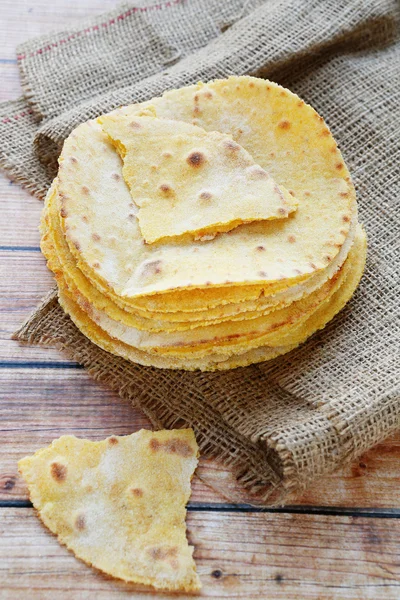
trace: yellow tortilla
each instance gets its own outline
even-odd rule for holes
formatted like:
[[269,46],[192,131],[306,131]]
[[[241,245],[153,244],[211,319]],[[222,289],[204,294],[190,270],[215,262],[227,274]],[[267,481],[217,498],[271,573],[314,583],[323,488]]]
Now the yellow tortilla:
[[[91,122],[79,126],[65,143],[60,164],[59,191],[63,206],[62,217],[68,243],[82,270],[98,286],[99,282],[128,301],[145,298],[143,308],[153,310],[164,302],[164,310],[201,310],[225,303],[256,297],[264,287],[277,282],[291,285],[325,268],[335,257],[346,239],[355,209],[354,190],[347,170],[329,130],[315,111],[290,92],[270,82],[253,78],[232,78],[168,92],[160,99],[152,100],[158,117],[192,122],[196,113],[197,124],[208,131],[215,130],[231,134],[276,181],[293,193],[299,202],[298,210],[287,219],[244,225],[206,242],[143,245],[136,218],[132,210],[132,198],[123,180],[120,160],[97,123]],[[178,290],[175,297],[151,299],[149,295],[169,293]],[[122,114],[136,114],[138,107],[120,110]],[[251,290],[235,290],[243,285]],[[116,198],[110,208],[109,198]],[[224,300],[224,286],[229,288]],[[196,305],[191,309],[190,296]],[[198,296],[197,287],[205,291]],[[218,297],[214,304],[214,292]]]
[[[364,270],[366,255],[366,239],[364,230],[360,230],[359,237],[361,244],[353,267],[344,282],[327,302],[314,312],[307,321],[292,329],[291,333],[281,339],[287,343],[291,335],[293,336],[293,344],[274,346],[265,346],[242,352],[239,354],[227,357],[216,352],[202,358],[188,358],[184,356],[180,358],[150,354],[132,347],[111,337],[93,322],[66,293],[60,290],[60,303],[78,328],[94,343],[104,350],[130,361],[144,365],[151,365],[161,368],[210,371],[231,369],[269,360],[292,350],[318,330],[322,328],[342,309],[352,296],[358,284]],[[299,339],[300,327],[304,337]]]
[[318,308],[322,303],[327,301],[344,282],[352,266],[359,249],[358,239],[341,270],[318,290],[285,308],[272,311],[268,315],[248,320],[222,323],[179,332],[157,333],[146,332],[126,327],[121,324],[110,319],[99,311],[93,311],[90,316],[101,328],[114,338],[127,344],[148,352],[176,357],[199,358],[215,352],[229,356],[254,348],[270,344],[270,338],[285,334],[295,327],[306,321]]
[[59,289],[59,302],[63,309],[82,333],[95,344],[106,351],[130,361],[145,366],[153,366],[159,368],[209,371],[222,370],[246,366],[253,363],[272,359],[291,350],[295,346],[273,347],[265,347],[247,352],[237,356],[227,357],[216,352],[199,359],[183,357],[179,358],[152,354],[130,346],[111,337],[90,319],[64,290]]
[[97,442],[80,439],[70,435],[61,437],[49,446],[18,462],[19,469],[28,486],[32,502],[44,524],[81,560],[112,576],[126,581],[150,585],[158,589],[191,592],[201,588],[192,555],[193,547],[189,546],[186,538],[185,507],[190,495],[190,481],[197,464],[198,449],[193,430],[152,431],[143,430],[128,436],[116,436]]
[[[55,185],[46,200],[45,212],[46,222],[43,227],[42,250],[48,261],[49,268],[55,273],[57,278],[61,271],[66,284],[75,301],[91,316],[97,310],[105,312],[107,316],[129,327],[134,327],[141,330],[160,332],[182,330],[205,326],[222,322],[256,318],[289,304],[312,292],[319,287],[333,275],[342,261],[342,254],[348,250],[343,246],[338,255],[328,268],[312,277],[304,284],[292,287],[286,291],[280,292],[270,297],[263,297],[256,301],[234,305],[226,305],[217,309],[207,311],[191,313],[146,313],[138,313],[128,312],[125,306],[116,299],[111,300],[94,287],[77,267],[73,257],[70,253],[59,224],[58,213],[58,201]],[[346,244],[351,242],[354,236],[349,234]],[[165,317],[169,317],[172,321],[168,321]]]
[[[359,250],[357,243],[350,253],[349,257],[339,274],[326,282],[317,290],[285,308],[273,310],[266,315],[255,317],[249,320],[223,322],[218,324],[205,324],[193,330],[176,332],[172,331],[149,332],[130,327],[111,318],[102,310],[97,309],[79,296],[79,291],[67,284],[67,290],[96,323],[113,337],[130,345],[149,352],[159,352],[179,357],[183,353],[190,352],[193,357],[200,357],[215,351],[231,354],[244,348],[258,347],[267,344],[271,335],[283,334],[286,330],[308,318],[309,315],[317,309],[318,305],[332,295],[338,286],[342,284],[351,266],[354,254]],[[64,277],[59,277],[59,285],[65,292],[65,284]]]
[[134,202],[138,208],[137,218],[142,236],[147,244],[185,236],[185,240],[210,240],[218,233],[230,231],[239,225],[256,221],[287,218],[296,208],[296,201],[284,188],[280,188],[264,169],[257,165],[249,154],[228,135],[217,132],[208,132],[192,124],[154,117],[128,116],[121,114],[111,114],[100,117],[97,121],[108,135],[123,160],[123,176],[130,190]]

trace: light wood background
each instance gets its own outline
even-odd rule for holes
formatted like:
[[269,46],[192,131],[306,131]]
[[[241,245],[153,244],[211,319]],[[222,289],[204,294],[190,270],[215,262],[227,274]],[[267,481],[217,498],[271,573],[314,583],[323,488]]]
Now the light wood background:
[[[93,381],[78,365],[68,362],[56,350],[17,346],[9,337],[50,287],[52,281],[39,250],[38,226],[41,204],[1,175],[0,182],[0,375],[1,379],[0,434],[0,599],[98,599],[164,597],[149,590],[111,580],[77,560],[48,533],[36,517],[27,496],[26,487],[17,472],[17,460],[66,433],[99,440],[111,434],[128,434],[149,424],[142,414]],[[217,598],[280,599],[400,599],[400,498],[399,494],[400,438],[398,434],[363,456],[349,468],[318,481],[295,506],[261,512],[249,507],[230,504],[195,478],[187,517],[189,539],[195,546],[195,556],[203,586],[202,596]],[[30,37],[75,23],[81,19],[115,7],[114,0],[2,0],[0,15],[0,101],[15,98],[20,92],[15,53],[16,45]],[[227,473],[215,463],[206,463],[205,468],[213,471],[215,478],[227,478]]]

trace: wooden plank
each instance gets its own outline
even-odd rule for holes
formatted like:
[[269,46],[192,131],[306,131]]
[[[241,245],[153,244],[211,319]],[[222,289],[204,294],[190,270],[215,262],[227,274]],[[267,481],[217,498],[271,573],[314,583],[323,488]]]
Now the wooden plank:
[[[117,395],[93,381],[85,371],[76,369],[2,368],[0,372],[2,395],[3,399],[0,408],[1,437],[0,452],[0,501],[25,500],[27,495],[24,483],[17,473],[17,462],[20,458],[37,450],[61,435],[69,433],[90,439],[101,439],[112,434],[126,435],[143,427],[151,427],[142,413],[121,400]],[[400,456],[400,434],[368,452],[351,466],[332,475],[318,480],[303,497],[298,499],[297,504],[313,506],[329,506],[395,508],[399,506],[398,493],[398,468]],[[196,481],[193,497],[194,502],[213,503],[227,501],[211,489]],[[215,462],[207,462],[208,474],[219,484],[232,481],[229,472]]]
[[39,230],[38,230],[43,203],[18,185],[11,182],[5,175],[0,173],[0,213],[2,217],[0,221],[0,246],[35,247],[39,246],[40,239]]
[[51,348],[40,348],[36,346],[22,346],[11,339],[12,334],[32,312],[43,297],[53,285],[53,278],[47,269],[44,257],[37,251],[22,251],[0,250],[0,312],[1,316],[0,337],[0,361],[11,361],[15,360],[24,361],[30,360],[53,361],[61,362],[66,360],[59,352]]
[[[188,512],[188,538],[195,547],[195,557],[203,587],[200,597],[263,599],[267,598],[284,599],[314,598],[328,600],[333,599],[394,600],[400,597],[400,565],[399,561],[400,519],[375,519],[310,515],[217,513],[205,512]],[[77,560],[48,533],[36,517],[32,509],[4,509],[0,510],[0,569],[2,584],[2,599],[21,598],[27,593],[32,600],[76,598],[83,599],[95,597],[101,600],[128,597],[166,597],[140,587],[112,580]]]
[[400,507],[399,498],[400,433],[400,431],[394,435],[365,453],[349,465],[328,476],[316,481],[298,501],[299,504],[321,506],[372,507],[380,508]]

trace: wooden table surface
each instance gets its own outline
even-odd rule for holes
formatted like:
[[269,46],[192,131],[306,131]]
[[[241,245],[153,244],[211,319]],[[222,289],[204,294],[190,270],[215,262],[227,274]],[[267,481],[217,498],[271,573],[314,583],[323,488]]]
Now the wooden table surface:
[[[97,599],[167,597],[144,588],[112,580],[78,561],[47,532],[36,517],[28,498],[26,487],[17,472],[17,461],[63,434],[70,433],[91,439],[101,439],[111,434],[127,434],[150,425],[142,414],[96,383],[78,365],[69,362],[55,350],[19,346],[9,337],[53,283],[39,249],[38,225],[41,203],[2,176],[0,180],[0,267],[1,305],[0,368],[1,386],[0,429],[0,599]],[[245,506],[230,504],[195,478],[187,517],[189,541],[195,545],[195,556],[203,586],[202,596],[215,598],[400,599],[400,508],[399,485],[400,434],[364,455],[349,468],[318,481],[295,506],[262,512]],[[30,37],[78,22],[82,18],[113,8],[114,0],[2,0],[0,16],[0,101],[18,97],[20,90],[15,54],[16,45]],[[214,462],[204,466],[222,479],[228,474]]]

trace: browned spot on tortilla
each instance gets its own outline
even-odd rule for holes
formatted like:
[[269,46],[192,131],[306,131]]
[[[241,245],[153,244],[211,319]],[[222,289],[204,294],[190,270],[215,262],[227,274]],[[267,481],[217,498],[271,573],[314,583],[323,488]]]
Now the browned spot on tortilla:
[[157,451],[159,450],[161,446],[160,442],[158,442],[158,440],[154,438],[152,438],[149,443],[149,446],[152,451]]
[[198,114],[202,111],[201,110],[199,106],[195,106],[193,110],[194,110],[194,114]]
[[66,218],[68,215],[67,210],[66,212],[65,208],[61,208],[60,213],[61,217]]
[[265,247],[262,245],[260,245],[256,247],[256,250],[261,252],[264,251],[265,251]]
[[186,442],[178,438],[172,439],[165,442],[162,446],[165,451],[169,453],[177,454],[184,457],[189,457],[193,455],[193,450],[190,445]]
[[344,167],[343,163],[338,163],[335,165],[336,169],[340,170]]
[[75,526],[79,531],[83,531],[86,527],[85,515],[81,514],[79,515],[78,515],[75,521]]
[[101,240],[101,236],[99,234],[95,233],[92,234],[92,239],[95,241],[99,241]]
[[336,153],[337,151],[337,146],[335,145],[331,147],[330,150],[331,153]]
[[311,194],[309,191],[305,191],[304,194],[304,196],[308,197],[312,195]]
[[295,194],[293,190],[288,190],[290,195],[295,196]]
[[268,178],[268,174],[263,168],[256,165],[251,167],[250,167],[247,172],[251,175],[253,179],[266,179]]
[[177,570],[179,567],[179,561],[177,559],[173,558],[170,562],[171,567],[175,570]]
[[160,547],[153,547],[149,549],[148,550],[148,551],[151,556],[154,560],[163,560],[167,558],[171,558],[176,557],[178,549],[175,547],[166,548]]
[[75,164],[79,161],[75,158],[77,157],[71,156],[70,159],[71,162]]
[[142,497],[143,495],[143,490],[140,488],[132,488],[131,491],[132,494],[137,497]]
[[288,238],[287,237],[289,243],[295,243],[296,241],[296,237],[293,235],[289,235]]
[[138,122],[136,121],[132,121],[131,120],[130,125],[133,129],[141,129],[142,125]]
[[164,158],[168,158],[172,157],[172,156],[171,152],[165,151],[167,152],[163,152],[162,155]]
[[81,249],[80,243],[77,241],[73,241],[73,243],[75,247],[79,252]]
[[344,220],[342,221],[346,223],[350,222],[350,217],[347,215],[343,215],[342,220]]
[[94,264],[93,262],[93,268],[98,269],[100,268],[100,264],[99,262],[95,262]]
[[82,219],[86,224],[88,221],[88,217],[85,215],[84,216],[83,214]]
[[199,101],[199,95],[196,93],[194,96],[194,101],[197,102]]
[[113,173],[111,176],[114,180],[119,181],[121,178],[119,174],[117,173]]
[[84,185],[83,185],[81,189],[84,194],[87,195],[91,192],[90,191],[88,187]]
[[299,107],[303,107],[304,105],[305,104],[303,100],[299,100],[301,101],[298,101],[297,106]]
[[281,207],[279,208],[278,209],[278,213],[282,215],[287,215],[287,210]]
[[340,230],[340,234],[343,234],[341,235],[346,236],[347,235],[347,231],[343,230]]
[[316,265],[314,263],[310,263],[311,268],[315,270],[316,269],[317,269]]
[[326,257],[325,255],[325,259],[328,263],[329,262],[332,260],[332,257],[328,255]]
[[198,151],[193,151],[187,158],[187,163],[191,166],[198,168],[203,165],[205,161],[205,155]]
[[51,465],[50,469],[51,475],[57,482],[64,482],[67,476],[67,468],[65,465],[55,462],[54,461]]
[[210,99],[214,96],[213,95],[210,91],[206,91],[204,94],[204,97],[208,99]]
[[166,195],[170,195],[173,193],[173,189],[168,184],[164,183],[165,184],[161,184],[159,189],[160,189],[161,193],[162,192]]
[[160,260],[156,260],[147,263],[144,265],[142,273],[143,276],[149,276],[161,273],[162,269],[161,268],[162,261]]
[[294,271],[295,273],[300,275],[301,273],[302,272],[298,269],[294,269]]
[[321,130],[320,135],[321,136],[328,136],[330,133],[329,129],[325,128]]
[[228,151],[232,152],[236,152],[240,150],[240,146],[235,141],[231,140],[225,140],[223,143],[224,148]]
[[[274,188],[274,190],[276,194],[278,194],[282,201],[286,204],[286,202],[282,192],[280,188],[275,183]],[[287,213],[286,212],[286,210],[281,208],[280,207],[279,211],[282,214]],[[283,213],[282,212],[283,210]]]
[[93,312],[89,301],[85,298],[79,295],[80,297],[80,304],[83,309],[90,317]]
[[349,193],[347,192],[340,192],[340,196],[343,197],[348,197],[349,195]]
[[212,194],[210,192],[204,191],[200,193],[199,197],[203,200],[210,200],[212,198]]
[[254,88],[255,86],[254,82],[250,81],[252,82],[249,82],[249,88]]
[[287,92],[283,90],[280,92],[280,96],[285,97],[287,96]]
[[266,278],[267,277],[267,273],[264,271],[259,271],[258,274],[258,276]]
[[270,158],[275,158],[275,152],[270,152],[269,155]]
[[111,445],[117,445],[118,443],[118,439],[114,436],[113,436],[108,439],[108,443]]
[[283,120],[282,120],[278,123],[278,127],[283,130],[288,130],[291,126],[291,124],[289,120],[285,119]]

